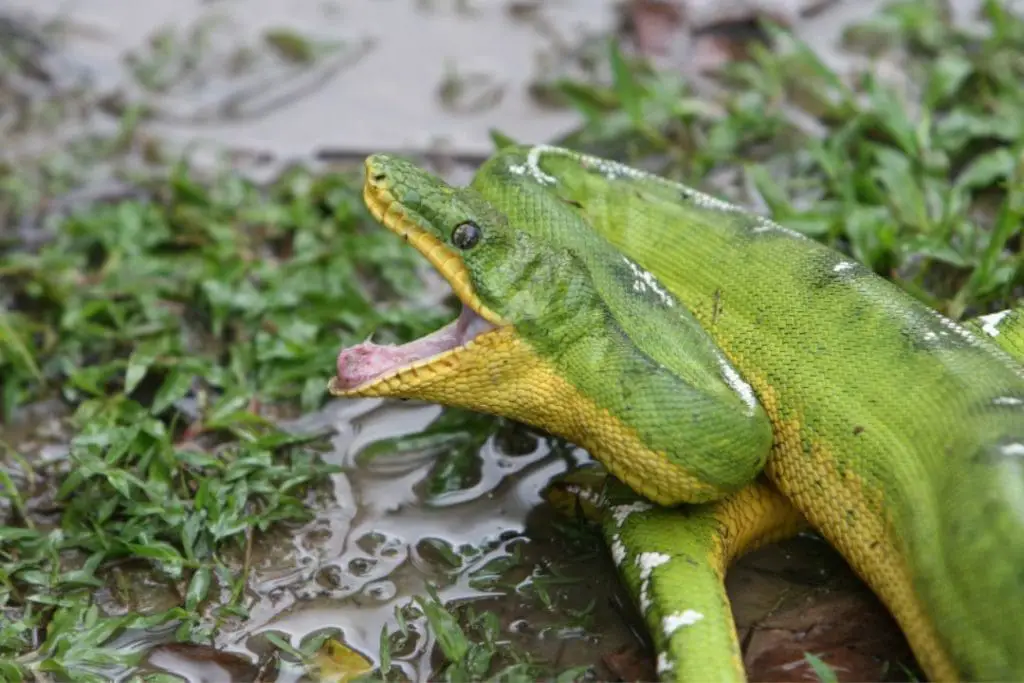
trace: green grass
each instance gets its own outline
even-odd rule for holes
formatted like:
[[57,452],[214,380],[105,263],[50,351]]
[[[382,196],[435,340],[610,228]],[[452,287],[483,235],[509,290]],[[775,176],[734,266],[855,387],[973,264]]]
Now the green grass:
[[[207,178],[181,164],[137,184],[137,198],[84,204],[52,220],[53,234],[38,250],[21,250],[14,227],[37,207],[75,185],[90,156],[106,158],[131,148],[134,120],[129,116],[117,137],[84,143],[73,169],[55,162],[29,173],[0,168],[0,412],[5,435],[0,444],[0,677],[6,681],[46,675],[77,681],[105,680],[112,667],[129,666],[143,654],[115,648],[112,638],[128,629],[168,625],[176,639],[203,644],[228,620],[244,618],[248,552],[264,530],[301,523],[320,505],[327,434],[295,436],[276,426],[278,418],[318,408],[339,347],[365,339],[407,341],[451,319],[449,307],[416,307],[418,254],[371,222],[360,202],[357,176],[292,169],[265,188],[226,173]],[[869,75],[843,81],[788,35],[768,28],[774,46],[755,48],[752,60],[729,67],[721,94],[700,98],[679,76],[654,72],[610,49],[610,83],[552,83],[586,123],[561,143],[628,160],[773,214],[779,221],[850,254],[953,318],[1002,308],[1020,298],[1024,284],[1021,251],[1024,186],[1024,23],[986,2],[992,36],[978,38],[953,31],[930,3],[902,2],[847,36],[879,59],[897,58],[917,88],[903,93]],[[390,680],[389,660],[415,632],[431,631],[438,641],[437,674],[452,680],[553,674],[507,643],[496,622],[466,605],[444,605],[431,597],[409,605],[405,619],[417,622],[381,636],[386,665],[371,675]],[[433,451],[439,456],[425,495],[442,496],[471,482],[480,445],[491,435],[516,428],[492,419],[449,410],[423,434],[379,443],[361,455],[365,461],[402,450]],[[125,567],[146,573],[179,597],[144,612],[113,615],[99,611],[95,589],[113,586],[116,603],[129,608],[136,596],[117,580]],[[529,583],[530,598],[556,609],[557,571]],[[51,440],[68,446],[67,459],[44,459],[27,443]],[[459,572],[465,560],[452,548],[439,548]],[[497,584],[510,565],[481,573]],[[37,414],[60,419],[56,435]]]
[[[0,602],[7,617],[0,635],[0,655],[14,658],[24,670],[73,672],[85,665],[84,649],[101,662],[111,655],[97,646],[131,620],[98,618],[88,596],[115,562],[136,561],[183,589],[184,602],[150,620],[179,620],[178,637],[202,641],[224,616],[244,615],[240,600],[247,569],[225,558],[230,551],[244,555],[253,537],[276,523],[304,521],[317,503],[314,484],[330,469],[319,460],[324,435],[294,436],[275,426],[274,418],[319,405],[340,342],[354,342],[384,323],[398,336],[412,337],[439,323],[436,312],[372,305],[364,282],[372,281],[382,297],[407,298],[416,286],[412,255],[379,230],[367,228],[349,181],[337,175],[314,178],[298,170],[264,192],[228,175],[206,188],[179,168],[146,199],[92,207],[63,222],[56,238],[35,254],[9,249],[0,256],[0,270],[5,294],[2,333],[3,416],[10,425],[34,402],[55,400],[73,410],[66,420],[68,462],[55,471],[9,443],[2,493],[13,504],[9,521],[0,530]],[[98,623],[96,640],[67,649],[60,640],[86,627],[82,620]],[[211,609],[203,609],[211,592],[231,598]],[[41,646],[31,647],[43,629],[53,633]]]
[[[37,404],[66,406],[62,437],[70,446],[67,460],[50,465],[6,442],[0,493],[11,505],[0,535],[0,667],[6,680],[51,672],[75,681],[105,680],[111,670],[136,663],[143,653],[113,649],[108,641],[127,630],[171,624],[175,640],[206,644],[225,621],[246,617],[245,590],[251,546],[273,525],[302,523],[322,504],[316,485],[333,469],[320,461],[329,434],[293,435],[275,426],[275,420],[320,407],[338,349],[375,333],[379,340],[405,341],[433,329],[454,315],[446,306],[425,309],[409,303],[419,291],[418,255],[370,221],[358,198],[358,180],[341,173],[314,175],[296,168],[265,189],[226,174],[203,182],[182,165],[144,187],[146,198],[90,206],[62,221],[54,239],[34,253],[8,247],[0,256],[4,297],[2,357],[4,423],[17,427]],[[421,436],[379,442],[361,454],[361,462],[411,449],[439,453],[425,493],[429,499],[471,484],[480,446],[487,438],[522,439],[505,422],[449,410]],[[119,568],[145,572],[182,596],[179,603],[135,616],[108,616],[99,610],[93,591],[118,584]],[[490,637],[474,649],[476,667],[494,659],[494,623],[473,617],[466,632]],[[423,602],[427,628],[444,635],[443,606]],[[129,610],[139,599],[130,585],[114,591],[116,605]],[[448,546],[435,551],[461,570],[461,558]],[[475,581],[492,581],[493,565]],[[517,670],[540,672],[524,659]]]

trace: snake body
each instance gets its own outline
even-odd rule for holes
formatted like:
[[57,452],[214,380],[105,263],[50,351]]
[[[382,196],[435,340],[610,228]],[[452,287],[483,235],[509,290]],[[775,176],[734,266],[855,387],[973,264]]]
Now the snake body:
[[853,260],[762,217],[674,182],[617,163],[550,146],[503,148],[482,166],[468,187],[453,187],[403,159],[380,155],[368,158],[364,197],[373,216],[417,248],[450,283],[465,311],[452,326],[403,347],[360,346],[342,351],[331,390],[335,395],[414,398],[506,416],[568,438],[586,449],[629,489],[604,508],[609,547],[654,636],[662,678],[683,680],[738,680],[744,677],[721,577],[735,554],[811,524],[837,549],[893,613],[923,669],[934,680],[1024,680],[1024,620],[1005,617],[1024,603],[1024,338],[1020,311],[997,314],[964,326],[944,317]]

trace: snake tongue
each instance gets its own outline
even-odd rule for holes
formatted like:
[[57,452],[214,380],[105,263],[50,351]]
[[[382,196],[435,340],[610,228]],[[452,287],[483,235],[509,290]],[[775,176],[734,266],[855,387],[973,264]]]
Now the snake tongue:
[[333,384],[339,389],[349,390],[400,369],[462,346],[480,334],[495,327],[464,305],[458,318],[446,326],[426,336],[402,345],[379,345],[369,341],[343,349],[337,359],[337,375]]

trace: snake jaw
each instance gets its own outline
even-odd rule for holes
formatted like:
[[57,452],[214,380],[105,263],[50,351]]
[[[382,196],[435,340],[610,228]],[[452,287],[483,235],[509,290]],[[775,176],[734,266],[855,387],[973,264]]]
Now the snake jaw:
[[483,303],[472,288],[469,271],[461,259],[449,246],[417,224],[396,199],[389,188],[377,183],[372,173],[368,173],[363,192],[364,201],[370,212],[378,222],[416,248],[448,283],[462,304],[462,311],[454,321],[430,334],[402,345],[379,345],[369,341],[341,350],[337,359],[337,375],[329,381],[328,390],[332,395],[342,397],[378,396],[415,397],[417,387],[426,376],[433,377],[455,370],[464,354],[472,352],[472,342],[481,336],[510,325]]
[[[443,366],[450,369],[461,353],[468,351],[470,343],[481,335],[494,331],[497,327],[483,319],[465,304],[458,318],[447,325],[423,337],[401,345],[379,345],[369,341],[341,350],[337,360],[337,375],[329,381],[328,390],[335,396],[353,397],[372,394],[385,395],[390,387],[404,387],[411,390],[416,384],[409,377],[422,375],[423,368],[439,369]],[[400,392],[390,391],[397,396]],[[398,380],[397,384],[388,380]]]

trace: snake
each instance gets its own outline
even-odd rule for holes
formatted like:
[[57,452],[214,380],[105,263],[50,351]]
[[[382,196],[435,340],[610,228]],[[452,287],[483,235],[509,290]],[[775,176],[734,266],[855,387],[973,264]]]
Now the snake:
[[496,151],[465,186],[454,186],[399,155],[375,154],[366,158],[363,200],[374,219],[417,250],[445,280],[462,306],[456,320],[420,338],[398,346],[367,341],[341,350],[327,391],[339,398],[378,397],[413,399],[505,417],[572,441],[599,462],[613,485],[580,490],[597,508],[607,547],[653,640],[659,678],[668,681],[741,681],[746,676],[723,579],[730,563],[743,552],[810,528],[836,549],[891,613],[929,680],[1024,680],[1024,395],[1024,309],[1017,307],[957,323],[853,258],[755,212],[664,177],[618,162],[551,145],[510,144]]

